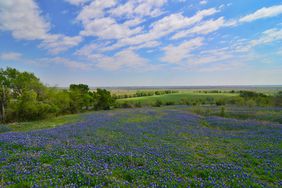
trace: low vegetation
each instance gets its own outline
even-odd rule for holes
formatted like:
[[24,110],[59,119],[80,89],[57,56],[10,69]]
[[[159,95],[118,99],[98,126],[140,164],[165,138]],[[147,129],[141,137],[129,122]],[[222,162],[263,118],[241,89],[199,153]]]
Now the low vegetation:
[[15,69],[7,68],[6,70],[0,69],[0,105],[1,119],[3,123],[12,122],[16,122],[31,121],[55,117],[62,115],[78,113],[93,110],[108,110],[112,108],[125,108],[156,107],[174,105],[203,106],[203,105],[216,106],[232,105],[254,107],[256,106],[267,107],[275,106],[282,107],[282,93],[281,91],[273,95],[244,90],[240,91],[214,90],[186,91],[168,90],[159,90],[137,91],[134,93],[120,95],[114,94],[104,89],[91,90],[88,85],[82,84],[71,84],[68,89],[63,89],[45,86],[34,74],[26,72],[21,72]]
[[[15,132],[0,134],[0,169],[0,187],[114,187],[245,187],[281,187],[281,157],[282,153],[281,146],[282,139],[281,135],[282,127],[280,123],[262,122],[254,120],[240,120],[231,118],[211,116],[200,116],[186,111],[188,106],[148,108],[118,110],[88,113],[83,120],[78,123],[69,124],[49,129],[21,133]],[[245,110],[249,111],[249,107],[243,107],[239,110]],[[218,106],[219,114],[222,109]],[[263,106],[261,110],[268,110]]]
[[26,72],[20,72],[15,69],[7,68],[6,70],[0,69],[0,82],[1,86],[0,91],[0,96],[1,116],[2,122],[13,122],[37,120],[54,117],[61,115],[77,113],[89,110],[106,110],[110,109],[114,102],[110,92],[104,89],[98,89],[94,91],[90,91],[90,88],[84,84],[71,84],[69,89],[62,89],[46,87],[40,81],[34,74]]
[[[138,91],[130,96],[119,97],[104,89],[97,89],[93,91],[86,84],[71,84],[68,89],[51,88],[43,85],[37,77],[30,73],[17,71],[13,69],[0,70],[1,85],[0,94],[1,116],[3,123],[0,127],[0,187],[133,187],[281,187],[281,170],[282,92],[273,94],[242,90],[222,91],[218,90],[200,91],[178,91],[168,90],[146,91]],[[119,109],[108,111],[99,111],[113,108],[137,108],[135,109]]]
[[117,94],[113,94],[113,98],[115,99],[119,99],[134,98],[138,97],[155,96],[164,95],[176,93],[179,93],[179,91],[175,90],[155,90],[157,91],[151,90],[147,90],[149,91],[136,91],[136,93]]
[[253,91],[241,91],[233,92],[235,91],[225,92],[215,91],[211,92],[205,91],[200,92],[186,91],[188,92],[183,92],[166,95],[154,96],[137,97],[133,98],[121,99],[117,100],[116,107],[129,108],[149,106],[176,105],[202,106],[204,105],[219,106],[229,105],[244,106],[253,107],[257,106],[266,107],[273,107],[271,106],[282,107],[282,93],[281,91],[273,95],[267,95],[262,93],[258,93]]

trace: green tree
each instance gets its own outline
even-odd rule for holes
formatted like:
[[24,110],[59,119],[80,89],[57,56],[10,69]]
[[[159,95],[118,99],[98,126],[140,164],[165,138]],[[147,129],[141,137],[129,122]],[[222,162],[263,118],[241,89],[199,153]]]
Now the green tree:
[[71,111],[70,107],[71,103],[70,93],[66,90],[62,90],[57,88],[50,88],[49,87],[47,96],[48,104],[51,104],[53,109],[54,109],[56,115],[65,114],[70,113]]
[[6,112],[5,112],[7,104],[9,94],[8,91],[9,91],[7,87],[8,83],[7,85],[7,80],[4,74],[4,70],[2,69],[0,69],[0,85],[1,83],[0,88],[0,108],[1,106],[0,110],[1,120],[3,123],[5,120],[5,118]]
[[99,89],[99,88],[95,91],[97,92],[93,92],[93,96],[94,108],[96,110],[109,110],[114,103],[115,101],[113,97],[112,97],[110,92],[105,89]]
[[276,106],[282,107],[282,91],[280,91],[275,95],[274,100],[275,107]]
[[37,119],[46,115],[51,110],[50,105],[46,103],[45,98],[46,100],[46,91],[47,89],[34,74],[26,72],[19,72],[18,70],[11,68],[7,68],[6,70],[0,69],[0,79],[1,87],[0,91],[1,99],[1,115],[3,121],[6,115],[7,117],[6,121],[30,120]]
[[79,85],[73,84],[71,84],[69,89],[71,102],[70,105],[71,110],[73,113],[80,112],[85,109],[88,109],[92,102],[93,98],[89,88],[88,85],[82,84],[77,84]]

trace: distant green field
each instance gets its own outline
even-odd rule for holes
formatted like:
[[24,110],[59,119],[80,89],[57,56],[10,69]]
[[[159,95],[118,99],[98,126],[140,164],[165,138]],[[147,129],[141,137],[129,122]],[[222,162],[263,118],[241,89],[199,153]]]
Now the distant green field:
[[228,92],[232,90],[236,91],[245,90],[263,93],[271,95],[275,94],[279,91],[282,91],[282,86],[240,86],[235,87],[229,86],[223,87],[225,86],[214,86],[210,87],[206,86],[207,87],[202,86],[204,87],[194,87],[196,88],[190,87],[191,88],[179,87],[180,88],[174,87],[168,87],[144,88],[132,87],[134,88],[127,87],[129,88],[105,88],[110,91],[111,91],[112,94],[120,95],[129,94],[127,95],[134,94],[139,91],[154,91],[171,90],[178,91],[182,93],[190,93],[202,91],[212,91],[217,90],[223,92]]
[[202,93],[198,93],[191,91],[188,91],[184,92],[172,94],[162,95],[147,96],[145,97],[140,97],[121,99],[117,100],[118,103],[128,102],[129,103],[134,103],[139,102],[146,105],[147,104],[151,104],[157,101],[158,100],[162,101],[163,103],[168,102],[172,102],[176,104],[177,104],[184,100],[191,101],[203,100],[207,100],[208,98],[212,98],[215,100],[225,98],[235,97],[239,95],[238,94],[226,93],[206,93],[208,94]]

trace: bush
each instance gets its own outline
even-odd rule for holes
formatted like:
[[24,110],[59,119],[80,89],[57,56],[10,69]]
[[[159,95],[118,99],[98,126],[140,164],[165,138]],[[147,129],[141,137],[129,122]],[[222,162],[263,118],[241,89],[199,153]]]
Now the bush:
[[225,100],[221,99],[219,100],[217,100],[216,103],[217,106],[222,106],[226,104]]
[[253,100],[251,99],[246,101],[246,105],[249,107],[253,107],[256,106],[256,102]]
[[165,102],[165,105],[169,106],[170,105],[174,105],[176,104],[172,101],[167,101],[169,102]]
[[136,102],[134,105],[135,107],[139,108],[143,107],[142,106],[141,102]]
[[127,102],[125,102],[121,104],[121,107],[124,108],[133,108],[133,105]]
[[158,100],[157,99],[153,106],[156,107],[160,107],[162,105],[162,101]]
[[223,107],[221,107],[220,117],[221,115],[221,117],[225,117],[225,108]]

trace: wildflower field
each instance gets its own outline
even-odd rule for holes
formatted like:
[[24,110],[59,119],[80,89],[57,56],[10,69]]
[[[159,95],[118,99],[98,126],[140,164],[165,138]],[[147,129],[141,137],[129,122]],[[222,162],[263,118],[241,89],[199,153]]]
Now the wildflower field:
[[177,106],[168,108],[150,108],[130,109],[96,112],[84,115],[82,121],[48,129],[25,132],[9,132],[0,134],[0,187],[101,187],[282,187],[282,125],[277,122],[243,119],[225,118],[217,116],[203,116],[192,113],[187,107]]

